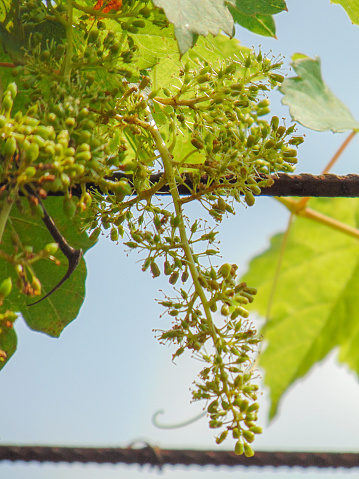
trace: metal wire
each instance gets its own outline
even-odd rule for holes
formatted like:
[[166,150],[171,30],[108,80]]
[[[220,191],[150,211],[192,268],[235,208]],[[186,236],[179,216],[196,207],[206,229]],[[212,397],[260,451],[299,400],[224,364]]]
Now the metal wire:
[[[287,196],[308,197],[359,197],[359,175],[351,174],[343,176],[339,176],[331,174],[319,175],[304,174],[294,175],[281,173],[271,176],[275,182],[271,187],[263,188],[259,196],[274,196],[283,197]],[[179,193],[183,196],[189,195],[192,184],[190,175],[184,175],[184,184],[178,186]],[[131,182],[132,175],[122,173],[118,173],[109,179],[114,180],[119,180],[125,178]],[[72,188],[72,194],[75,196],[81,196],[82,192],[81,184]],[[160,173],[151,176],[150,181],[154,184],[160,180],[163,175]],[[166,195],[170,193],[167,185],[156,193]],[[49,192],[47,196],[63,196],[63,192]],[[87,189],[92,188],[99,191],[99,187],[88,182]],[[230,183],[237,180],[233,177],[229,177],[224,180]],[[262,180],[268,178],[268,175],[261,175]],[[207,180],[204,176],[201,181],[205,184]]]
[[237,456],[234,452],[219,450],[193,450],[165,449],[149,446],[142,448],[99,448],[65,447],[24,446],[4,445],[0,447],[0,461],[10,461],[66,463],[94,463],[101,464],[105,463],[116,464],[120,463],[129,464],[149,465],[161,467],[165,465],[197,465],[201,466],[210,465],[216,466],[275,467],[300,467],[305,468],[309,467],[324,468],[354,468],[359,467],[359,453],[304,452],[257,451],[253,457]]

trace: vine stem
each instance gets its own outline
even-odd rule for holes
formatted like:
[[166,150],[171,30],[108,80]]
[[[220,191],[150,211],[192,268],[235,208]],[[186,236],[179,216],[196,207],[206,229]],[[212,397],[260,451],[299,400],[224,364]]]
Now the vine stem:
[[359,230],[328,216],[322,214],[310,208],[298,209],[298,201],[288,198],[282,198],[276,197],[276,199],[286,206],[292,213],[298,216],[307,218],[318,222],[339,231],[359,239]]
[[73,30],[72,32],[73,24],[73,2],[70,0],[67,5],[67,21],[65,25],[66,37],[66,41],[67,45],[65,58],[64,69],[64,76],[65,80],[70,81],[72,66],[72,61],[74,48],[73,41]]
[[166,146],[160,133],[156,126],[147,125],[155,141],[158,150],[161,156],[167,181],[174,204],[176,215],[179,221],[178,227],[183,248],[196,291],[202,303],[208,324],[211,329],[215,347],[218,339],[215,329],[206,295],[199,281],[199,275],[194,260],[191,248],[188,241],[183,215],[180,196],[177,187],[172,161],[172,157]]

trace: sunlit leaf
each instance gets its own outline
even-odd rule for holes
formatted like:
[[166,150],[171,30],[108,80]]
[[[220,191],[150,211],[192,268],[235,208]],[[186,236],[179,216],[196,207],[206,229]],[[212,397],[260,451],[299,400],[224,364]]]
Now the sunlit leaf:
[[359,5],[357,0],[331,0],[331,3],[338,4],[342,6],[343,7],[353,23],[359,25]]
[[[346,363],[358,374],[359,370],[359,257],[359,240],[310,220],[301,218],[295,218],[291,229],[269,318],[262,331],[266,348],[260,356],[260,365],[265,371],[265,383],[270,389],[271,406],[270,413],[271,419],[276,414],[279,402],[284,394],[293,383],[308,373],[315,363],[324,359],[333,348],[339,347],[339,359]],[[252,307],[265,317],[283,237],[281,233],[273,237],[269,248],[250,262],[249,271],[242,279],[249,284],[258,287],[258,293]],[[358,228],[359,199],[312,199],[309,207]]]
[[250,31],[256,34],[269,37],[276,37],[276,28],[274,20],[271,15],[257,15],[253,16],[244,14],[240,12],[235,12],[237,13],[233,13],[233,17],[236,23]]
[[176,38],[181,55],[183,55],[189,48],[193,47],[197,39],[198,35],[206,36],[210,33],[216,36],[221,30],[231,36],[234,34],[233,18],[222,0],[154,0],[155,5],[163,9],[168,20],[174,25]]
[[319,131],[323,131],[330,130],[334,132],[341,132],[359,128],[359,124],[354,118],[349,110],[332,92],[324,82],[322,78],[319,58],[314,59],[302,54],[295,54],[292,58],[292,65],[298,76],[293,78],[286,79],[281,85],[280,90],[283,95],[282,103],[289,106],[291,117],[296,121],[308,128]]

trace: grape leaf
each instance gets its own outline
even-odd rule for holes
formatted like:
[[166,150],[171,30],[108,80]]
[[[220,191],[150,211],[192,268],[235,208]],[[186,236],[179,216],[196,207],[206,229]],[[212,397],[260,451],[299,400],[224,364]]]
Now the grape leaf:
[[319,58],[314,59],[302,54],[296,54],[292,56],[292,65],[298,76],[296,77],[285,79],[279,89],[283,95],[282,103],[289,106],[291,117],[296,121],[308,128],[319,131],[323,131],[330,130],[334,132],[342,132],[354,129],[359,129],[359,124],[354,118],[349,110],[332,92],[323,81],[321,73]]
[[242,12],[240,13],[253,16],[256,15],[272,15],[280,13],[282,11],[287,10],[286,4],[284,0],[231,0],[232,8],[236,11]]
[[[4,300],[4,308],[20,312],[28,325],[31,329],[42,332],[54,337],[58,337],[66,326],[77,317],[80,308],[83,302],[85,293],[86,265],[82,260],[78,267],[69,279],[55,292],[41,303],[29,307],[28,304],[33,302],[40,297],[26,297],[18,292],[17,288],[13,287],[13,292]],[[46,245],[54,241],[41,219],[29,215],[23,216],[14,205],[9,221],[9,225],[6,229],[2,240],[1,249],[10,255],[14,253],[13,240],[13,234],[17,235],[22,245],[32,245],[35,253],[42,250]],[[45,202],[45,206],[49,214],[54,220],[58,228],[66,238],[70,245],[77,249],[82,248],[85,253],[93,244],[88,238],[86,233],[78,233],[72,221],[65,216],[62,209],[63,198],[49,197]],[[40,260],[32,265],[34,271],[42,285],[42,295],[46,294],[63,276],[67,270],[67,261],[60,251],[57,255],[61,262],[60,266],[49,260]],[[0,266],[4,277],[12,276],[13,284],[17,282],[17,277],[11,264],[0,258]]]
[[[265,371],[265,383],[270,389],[271,406],[270,411],[270,419],[275,416],[279,402],[286,391],[295,381],[307,374],[315,363],[322,360],[334,347],[339,347],[339,359],[359,374],[359,265],[359,240],[310,220],[297,217],[293,221],[286,247],[269,319],[263,327],[262,332],[267,347],[261,355],[259,364]],[[250,262],[249,270],[241,280],[258,287],[258,294],[251,306],[265,317],[282,241],[284,235],[280,234],[272,238],[269,248]],[[359,200],[338,198],[332,199],[319,198],[310,200],[310,207],[354,227],[359,227]]]
[[0,360],[0,370],[5,366],[11,357],[15,353],[17,346],[17,338],[16,333],[11,325],[10,327],[2,324],[0,334],[0,351],[6,353],[6,359],[1,353]]
[[257,34],[264,36],[275,37],[276,29],[274,20],[272,16],[273,15],[287,9],[286,4],[284,0],[233,0],[229,9],[233,16],[234,21],[243,27]]
[[179,50],[182,56],[189,48],[193,47],[199,35],[207,36],[210,33],[217,35],[221,30],[230,36],[234,36],[234,28],[233,19],[223,0],[154,0],[153,3],[158,7],[163,9],[169,22],[173,24],[175,29],[175,34],[178,44]]
[[254,33],[259,35],[276,38],[276,28],[274,20],[271,15],[257,15],[253,16],[244,14],[240,12],[232,12],[233,14],[234,21],[241,26]]
[[353,23],[359,25],[359,5],[357,0],[331,0],[331,3],[338,4],[342,6],[343,7]]

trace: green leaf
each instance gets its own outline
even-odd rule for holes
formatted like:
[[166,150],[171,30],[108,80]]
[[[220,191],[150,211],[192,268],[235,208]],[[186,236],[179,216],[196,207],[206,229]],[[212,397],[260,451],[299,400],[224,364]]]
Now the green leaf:
[[[171,49],[164,53],[159,62],[150,74],[152,81],[153,89],[157,89],[160,86],[169,88],[171,91],[171,85],[176,86],[180,86],[179,75],[180,70],[187,61],[194,62],[192,66],[198,66],[198,61],[202,62],[215,63],[222,59],[227,59],[236,55],[240,57],[250,52],[250,49],[240,44],[238,40],[233,38],[231,39],[221,34],[214,37],[210,34],[207,38],[200,37],[197,42],[195,47],[186,53],[183,57],[181,62],[178,55],[178,51],[172,47],[172,54]],[[168,45],[164,45],[165,50]],[[170,41],[165,39],[164,42]],[[174,93],[177,90],[173,89]]]
[[[14,286],[12,293],[4,300],[4,308],[20,312],[28,325],[31,329],[42,332],[54,337],[59,337],[63,329],[76,318],[84,299],[85,291],[86,267],[85,262],[81,261],[74,273],[61,287],[41,303],[33,306],[26,306],[40,298],[23,296]],[[47,244],[54,241],[40,218],[24,215],[14,206],[2,240],[1,249],[10,255],[14,253],[13,240],[13,235],[17,235],[22,245],[32,245],[35,252],[41,251]],[[88,238],[86,233],[78,233],[72,221],[63,214],[62,198],[50,197],[45,202],[45,207],[59,229],[70,245],[76,248],[82,248],[85,253],[93,244]],[[64,275],[67,270],[67,259],[60,253],[56,256],[61,260],[61,264],[57,265],[51,260],[40,260],[32,265],[34,271],[42,285],[42,296],[51,290]],[[17,277],[11,264],[0,258],[0,269],[4,278],[11,276],[15,286]]]
[[254,33],[264,36],[275,37],[276,29],[274,20],[272,16],[273,15],[287,9],[286,4],[284,0],[233,0],[229,8],[235,22]]
[[179,50],[182,55],[195,44],[198,35],[206,36],[210,33],[216,36],[221,30],[230,36],[234,35],[234,28],[232,16],[222,0],[154,0],[153,3],[158,7],[163,9],[169,22],[173,24],[175,28],[175,33],[178,44]]
[[[293,221],[284,255],[269,319],[262,330],[266,349],[260,356],[260,365],[265,371],[265,383],[270,389],[271,406],[270,411],[271,419],[275,415],[282,396],[295,381],[307,374],[315,363],[324,359],[333,348],[339,347],[339,358],[359,375],[359,241],[354,238],[310,220],[297,217]],[[252,307],[265,317],[283,237],[282,233],[273,237],[269,248],[250,262],[249,270],[242,280],[259,289]],[[310,200],[310,207],[322,213],[354,227],[359,227],[359,199],[325,199]]]
[[241,26],[254,33],[259,35],[276,38],[276,28],[274,20],[271,15],[256,15],[254,16],[246,15],[240,12],[232,12],[233,14],[234,21]]
[[260,15],[272,15],[280,13],[282,11],[287,10],[286,4],[284,0],[236,0],[231,2],[234,10],[242,13],[242,14],[254,16],[259,14]]
[[11,357],[15,353],[17,346],[17,338],[15,330],[11,327],[4,326],[2,325],[0,333],[0,350],[6,353],[6,358],[0,356],[0,370],[5,366]]
[[354,118],[349,110],[331,91],[323,81],[321,74],[320,63],[320,58],[313,59],[303,54],[295,54],[292,58],[292,65],[298,76],[293,78],[286,79],[279,88],[283,96],[282,103],[289,106],[290,112],[293,119],[308,128],[319,131],[323,131],[330,130],[334,132],[342,132],[354,129],[359,129],[359,124]]
[[338,4],[342,6],[343,7],[353,23],[359,25],[359,5],[357,0],[331,0],[331,3]]

